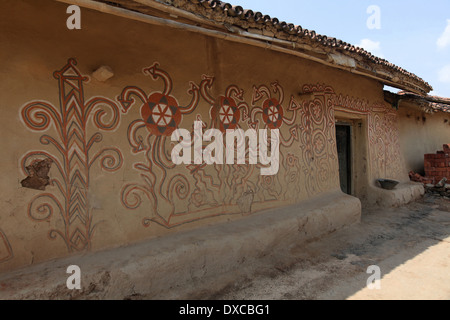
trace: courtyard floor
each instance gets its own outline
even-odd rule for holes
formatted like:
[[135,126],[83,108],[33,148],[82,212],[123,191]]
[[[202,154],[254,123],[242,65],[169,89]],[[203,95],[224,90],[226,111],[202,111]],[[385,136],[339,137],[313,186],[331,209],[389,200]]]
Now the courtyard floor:
[[[338,231],[323,238],[291,249],[289,253],[290,257],[275,254],[267,259],[271,261],[281,261],[277,264],[262,263],[251,274],[247,274],[233,284],[214,294],[202,295],[200,292],[198,298],[247,300],[248,299],[294,299],[441,299],[445,300],[450,299],[450,200],[426,194],[423,199],[399,208],[379,209],[363,209],[361,223]],[[373,265],[378,266],[381,273],[380,288],[370,290],[367,286],[367,280],[373,273],[367,273],[368,267]]]

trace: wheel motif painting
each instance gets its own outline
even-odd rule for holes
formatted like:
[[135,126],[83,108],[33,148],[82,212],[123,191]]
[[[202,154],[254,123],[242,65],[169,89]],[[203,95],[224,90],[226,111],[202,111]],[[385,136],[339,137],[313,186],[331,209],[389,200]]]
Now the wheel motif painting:
[[153,93],[149,98],[147,103],[144,104],[141,109],[141,115],[148,130],[156,136],[170,136],[177,128],[181,121],[182,117],[177,101],[173,97],[159,93]]
[[213,118],[217,118],[217,109],[218,109],[218,118],[220,123],[219,126],[221,131],[224,132],[229,129],[232,130],[236,128],[240,119],[240,112],[233,98],[225,97],[221,96],[219,100],[219,108],[215,108],[213,110],[213,115],[212,113]]
[[273,99],[268,99],[264,101],[263,108],[263,119],[264,121],[267,125],[269,129],[277,129],[282,125],[283,119],[283,109],[279,103],[277,99],[271,98]]

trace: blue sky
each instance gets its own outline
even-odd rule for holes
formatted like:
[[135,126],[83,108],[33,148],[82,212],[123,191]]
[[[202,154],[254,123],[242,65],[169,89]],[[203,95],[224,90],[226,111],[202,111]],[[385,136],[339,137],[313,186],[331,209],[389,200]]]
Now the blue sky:
[[[431,94],[450,98],[450,0],[432,0],[428,1],[418,0],[338,0],[307,1],[301,0],[229,0],[234,5],[239,5],[246,9],[251,9],[277,18],[281,21],[292,23],[328,36],[337,38],[357,46],[363,47],[370,52],[387,60],[415,74],[431,84],[434,90]],[[376,23],[373,19],[375,11],[368,12],[368,8],[373,5],[379,7],[379,28],[369,28],[367,22]]]

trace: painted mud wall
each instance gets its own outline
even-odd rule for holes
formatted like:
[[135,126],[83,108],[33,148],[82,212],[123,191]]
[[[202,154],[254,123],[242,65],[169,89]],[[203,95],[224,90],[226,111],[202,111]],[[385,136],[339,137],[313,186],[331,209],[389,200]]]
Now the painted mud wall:
[[422,111],[416,106],[410,103],[401,102],[399,110],[399,127],[402,150],[405,158],[407,170],[419,173],[424,174],[424,154],[432,154],[442,150],[444,144],[450,143],[450,113],[440,112],[429,114]]
[[[377,82],[287,55],[182,31],[159,27],[82,9],[82,30],[71,31],[66,28],[66,5],[47,0],[9,0],[0,2],[0,57],[1,127],[3,131],[0,232],[0,272],[74,253],[123,245],[192,228],[243,218],[264,209],[287,206],[339,187],[335,134],[335,111],[363,122],[358,132],[365,148],[354,151],[366,161],[359,170],[360,196],[374,186],[374,178],[385,177],[407,180],[407,174],[400,155],[396,112],[383,102],[382,85]],[[235,128],[279,128],[281,133],[280,170],[276,176],[261,176],[258,165],[174,165],[169,156],[174,145],[169,136],[175,128],[191,129],[195,120],[203,120],[205,128],[231,129]],[[24,188],[20,182],[30,174],[29,166],[50,158],[49,183],[44,190]],[[90,74],[103,64],[111,67],[115,76],[105,82],[96,81]]]

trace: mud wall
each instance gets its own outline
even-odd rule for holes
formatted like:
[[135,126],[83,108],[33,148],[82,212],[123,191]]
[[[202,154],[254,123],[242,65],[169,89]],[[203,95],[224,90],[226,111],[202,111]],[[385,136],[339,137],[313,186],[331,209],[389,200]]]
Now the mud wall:
[[[364,122],[358,132],[363,142],[355,153],[365,159],[364,165],[358,168],[360,185],[357,193],[363,195],[377,177],[407,178],[399,151],[396,112],[383,103],[382,85],[374,81],[292,56],[178,30],[150,25],[82,8],[82,30],[66,29],[66,5],[48,0],[7,0],[0,3],[0,72],[2,151],[0,238],[0,271],[80,252],[124,245],[180,231],[243,218],[265,209],[284,207],[339,188],[337,155],[335,143],[335,111]],[[202,121],[205,129],[280,129],[280,169],[276,175],[264,176],[260,174],[261,165],[174,165],[169,155],[174,145],[170,136],[177,127],[193,131],[194,121]],[[20,183],[39,169],[51,165],[43,175],[44,182],[34,189]],[[106,81],[99,81],[91,74],[101,66],[109,66],[115,75]]]
[[450,143],[450,113],[440,112],[429,114],[422,111],[416,106],[410,103],[401,102],[399,110],[399,126],[402,151],[404,155],[407,169],[424,175],[424,154],[432,154],[442,150],[442,145]]

